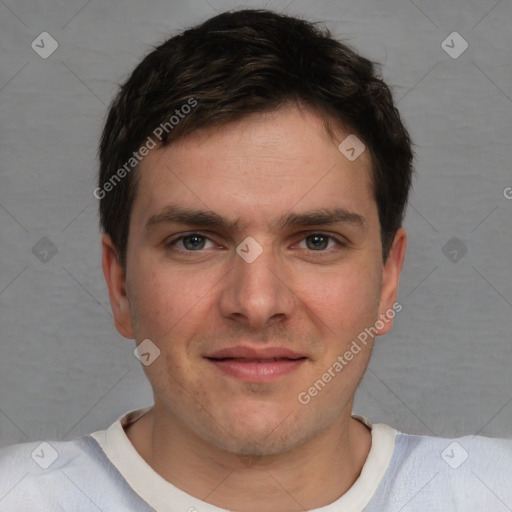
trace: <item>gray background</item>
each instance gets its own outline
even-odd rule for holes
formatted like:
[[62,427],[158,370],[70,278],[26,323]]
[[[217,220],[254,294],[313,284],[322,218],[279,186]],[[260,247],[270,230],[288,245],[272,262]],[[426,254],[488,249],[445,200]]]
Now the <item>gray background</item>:
[[[66,440],[107,426],[125,411],[151,403],[151,390],[133,353],[134,342],[121,337],[114,329],[100,263],[100,239],[97,224],[97,201],[92,194],[95,183],[97,142],[108,105],[119,85],[149,49],[175,32],[226,9],[240,6],[269,7],[325,22],[334,33],[373,60],[380,61],[416,145],[416,178],[406,221],[410,244],[398,299],[404,305],[391,335],[378,339],[371,366],[357,394],[356,412],[408,432],[452,436],[479,433],[492,436],[512,437],[512,262],[512,201],[504,196],[512,185],[511,157],[512,109],[512,0],[413,0],[305,0],[239,3],[221,0],[168,1],[0,0],[0,240],[0,445],[44,438]],[[30,46],[42,31],[48,31],[60,47],[44,60]],[[467,50],[455,60],[440,45],[455,30],[470,44]],[[444,246],[453,236],[459,240]],[[459,43],[448,41],[457,51]]]

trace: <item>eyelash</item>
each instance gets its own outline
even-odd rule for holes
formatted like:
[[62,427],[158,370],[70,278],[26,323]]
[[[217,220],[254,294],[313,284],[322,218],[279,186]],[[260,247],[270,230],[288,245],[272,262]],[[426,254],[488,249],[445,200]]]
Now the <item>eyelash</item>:
[[[314,236],[320,236],[328,238],[330,241],[334,241],[338,247],[333,247],[326,249],[316,251],[314,250],[302,249],[316,255],[329,254],[334,250],[338,250],[348,246],[347,242],[332,235],[321,232],[310,232],[300,240],[300,242]],[[183,249],[175,249],[176,244],[186,238],[196,236],[214,242],[209,237],[198,232],[189,232],[174,239],[164,244],[166,249],[190,253],[194,253],[195,252],[200,253],[206,249],[191,250]]]

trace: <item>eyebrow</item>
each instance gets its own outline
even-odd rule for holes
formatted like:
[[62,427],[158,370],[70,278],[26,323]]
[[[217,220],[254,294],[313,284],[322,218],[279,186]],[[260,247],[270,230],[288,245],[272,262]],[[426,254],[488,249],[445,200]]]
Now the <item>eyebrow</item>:
[[[221,229],[227,231],[238,231],[240,227],[239,220],[232,221],[211,210],[190,209],[175,205],[169,205],[160,212],[150,217],[146,224],[146,230],[151,230],[159,225],[174,223],[207,228]],[[367,220],[361,215],[342,208],[316,209],[298,213],[290,212],[282,216],[274,226],[282,230],[292,227],[302,227],[322,225],[347,224],[364,229],[367,229]]]

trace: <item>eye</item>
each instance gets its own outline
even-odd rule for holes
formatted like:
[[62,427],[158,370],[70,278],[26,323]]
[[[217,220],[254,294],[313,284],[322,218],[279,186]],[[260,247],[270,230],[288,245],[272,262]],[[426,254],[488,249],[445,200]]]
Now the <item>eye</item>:
[[198,233],[191,233],[179,237],[166,244],[167,247],[171,247],[173,248],[177,246],[179,250],[189,251],[190,252],[202,250],[209,247],[205,247],[208,241],[211,244],[210,247],[214,246],[213,242],[209,238]]
[[[299,243],[299,248],[304,249],[308,249],[313,251],[322,252],[327,249],[331,249],[336,246],[341,246],[345,245],[342,242],[331,236],[323,233],[315,233],[309,235],[302,239],[300,245]],[[303,242],[306,242],[304,248]]]
[[[165,243],[165,247],[172,250],[187,252],[197,252],[216,247],[216,244],[208,237],[196,232],[192,232],[178,237]],[[312,233],[302,238],[297,248],[319,253],[326,252],[330,252],[348,245],[340,239],[324,233]]]

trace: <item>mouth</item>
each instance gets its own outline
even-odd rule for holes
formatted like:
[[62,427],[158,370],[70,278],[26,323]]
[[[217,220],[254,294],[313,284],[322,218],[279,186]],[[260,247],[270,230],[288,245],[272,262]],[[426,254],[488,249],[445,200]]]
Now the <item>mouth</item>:
[[295,361],[301,359],[305,359],[305,357],[291,358],[252,358],[235,357],[231,358],[208,358],[217,361],[231,361],[243,363],[259,363],[263,364],[281,361]]
[[[287,355],[275,355],[271,358],[268,354],[256,355],[248,353],[255,352],[248,349],[238,349],[236,348],[223,351],[205,358],[216,368],[225,374],[244,381],[253,382],[269,382],[289,374],[297,370],[309,359],[305,356],[280,349],[271,349],[271,351],[281,350],[281,352],[287,352]],[[233,355],[225,355],[229,350]],[[243,356],[235,352],[244,352]]]

